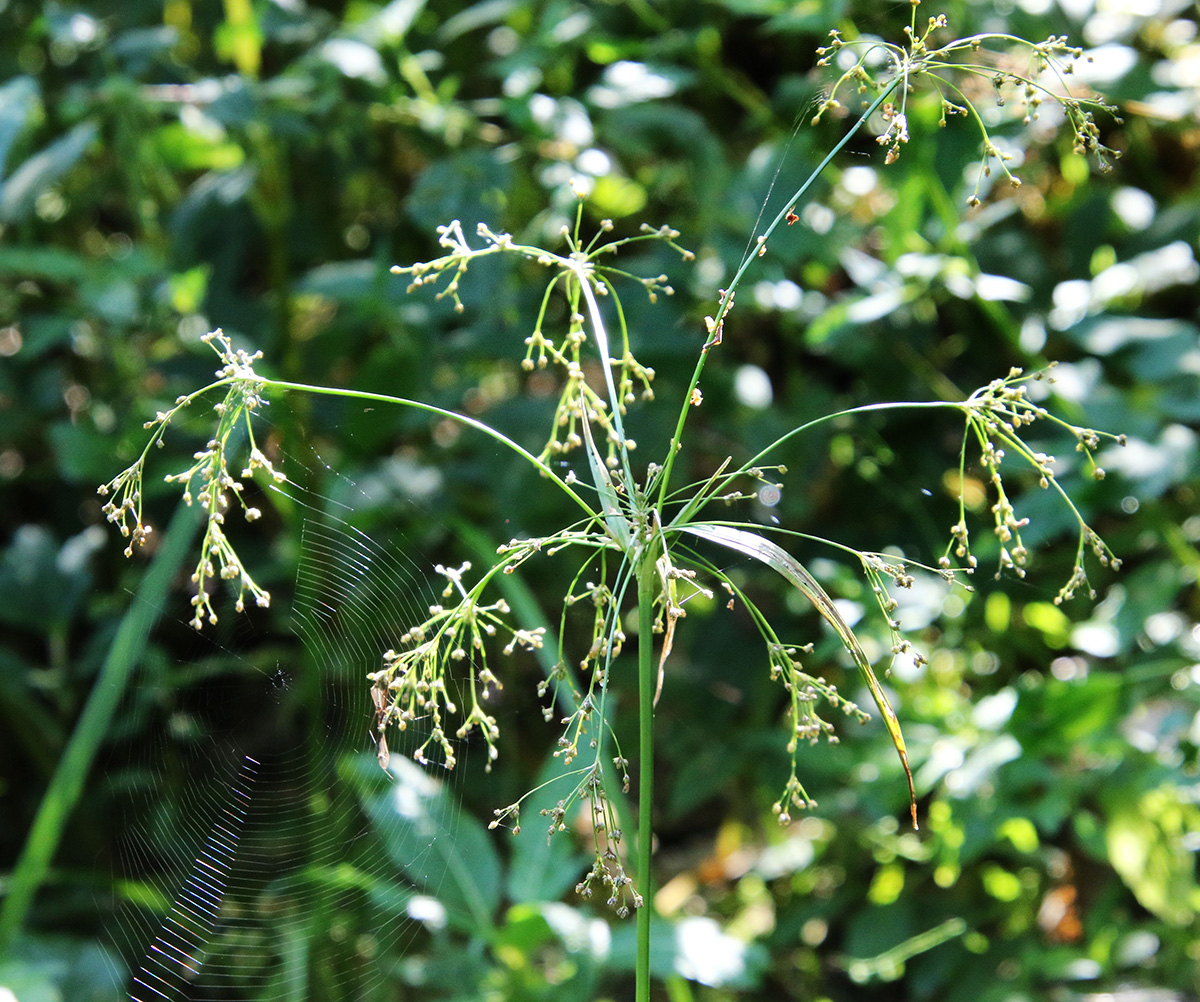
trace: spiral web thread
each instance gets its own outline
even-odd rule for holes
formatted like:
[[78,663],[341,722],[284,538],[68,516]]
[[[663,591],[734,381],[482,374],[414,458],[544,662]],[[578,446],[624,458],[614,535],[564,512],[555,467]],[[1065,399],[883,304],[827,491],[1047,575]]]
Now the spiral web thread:
[[[384,958],[403,957],[429,912],[413,906],[414,897],[434,898],[455,862],[455,797],[438,797],[442,780],[398,759],[422,740],[419,724],[404,735],[390,735],[395,759],[387,775],[378,766],[372,734],[374,711],[366,676],[428,601],[429,582],[399,547],[381,544],[346,521],[353,509],[288,483],[280,490],[306,510],[291,627],[307,651],[307,668],[282,661],[273,672],[220,650],[211,669],[203,662],[175,666],[200,701],[169,716],[154,759],[126,763],[107,778],[150,818],[133,826],[121,845],[123,886],[137,888],[110,927],[115,948],[131,960],[130,1002],[225,1002],[231,1000],[367,999],[385,988]],[[154,799],[159,776],[178,766],[196,778],[179,783],[176,802]],[[176,695],[171,681],[159,688],[148,684],[130,694],[136,704]],[[416,824],[403,813],[414,798],[435,815]],[[294,718],[302,710],[314,717],[299,738],[288,732]],[[339,477],[339,497],[359,497],[356,484]],[[319,688],[316,704],[302,705],[297,690]],[[469,751],[464,747],[452,782],[459,783]],[[320,966],[325,980],[318,989],[313,971]]]
[[197,857],[192,871],[175,901],[139,972],[133,977],[134,987],[130,994],[131,1002],[152,1002],[173,997],[182,985],[198,976],[203,963],[205,946],[211,939],[225,890],[229,872],[252,793],[258,762],[247,755],[233,787],[232,802],[213,825],[209,839]]

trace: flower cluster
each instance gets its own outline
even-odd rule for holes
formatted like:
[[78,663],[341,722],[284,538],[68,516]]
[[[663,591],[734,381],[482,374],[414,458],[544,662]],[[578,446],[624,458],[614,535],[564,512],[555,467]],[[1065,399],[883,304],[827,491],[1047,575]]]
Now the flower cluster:
[[[620,326],[620,345],[601,345],[601,365],[610,364],[615,374],[615,402],[620,414],[640,397],[645,401],[653,398],[654,369],[640,364],[632,353],[614,281],[625,278],[642,286],[653,303],[659,294],[674,295],[666,275],[636,276],[604,262],[627,245],[648,240],[665,242],[689,261],[695,256],[677,244],[679,232],[667,226],[656,228],[643,224],[637,236],[606,240],[615,227],[611,220],[604,219],[589,242],[582,238],[582,192],[574,226],[563,225],[560,234],[566,245],[566,253],[558,254],[517,242],[512,235],[478,224],[476,233],[485,243],[472,248],[458,219],[438,227],[439,245],[449,252],[429,261],[391,269],[393,273],[411,275],[408,291],[436,286],[444,276],[450,276],[435,298],[451,298],[458,313],[464,308],[459,295],[460,282],[475,259],[499,253],[514,253],[552,271],[533,332],[525,339],[526,352],[520,366],[527,373],[554,367],[562,376],[551,434],[539,457],[543,461],[583,447],[582,423],[590,422],[605,435],[608,462],[615,467],[617,453],[633,450],[637,444],[624,436],[605,387],[597,390],[588,380],[596,374],[587,357],[587,298],[610,297],[617,303]],[[556,339],[545,332],[554,289],[564,294],[568,308],[565,332]],[[607,338],[602,331],[592,331],[592,338]]]
[[512,611],[503,599],[484,605],[479,598],[491,575],[486,576],[468,591],[462,577],[472,567],[467,561],[458,568],[435,565],[435,571],[447,580],[442,598],[457,596],[458,602],[448,607],[438,604],[430,605],[428,618],[408,629],[400,639],[402,651],[388,650],[383,655],[381,668],[367,677],[385,698],[376,698],[377,718],[376,728],[381,738],[394,720],[402,731],[418,719],[428,720],[428,736],[412,755],[424,765],[431,745],[440,749],[443,765],[450,770],[457,763],[444,717],[457,715],[460,711],[449,687],[460,683],[448,673],[459,666],[465,670],[465,685],[470,703],[453,735],[461,740],[477,729],[488,745],[488,769],[499,753],[495,743],[500,733],[495,718],[482,707],[502,685],[488,665],[488,642],[503,634],[509,638],[501,651],[509,656],[519,649],[532,650],[542,647],[544,628],[529,630],[511,627],[504,618]]
[[[1079,536],[1073,572],[1054,600],[1057,605],[1072,598],[1088,581],[1084,562],[1089,550],[1101,565],[1119,569],[1121,561],[1086,522],[1056,477],[1056,457],[1034,449],[1025,441],[1025,429],[1039,420],[1046,420],[1068,432],[1075,439],[1076,451],[1085,456],[1094,479],[1103,479],[1106,471],[1095,463],[1094,453],[1103,438],[1124,445],[1126,437],[1072,425],[1029,399],[1029,381],[1052,380],[1044,371],[1025,376],[1022,369],[1014,367],[1004,379],[997,379],[972,394],[963,404],[966,426],[960,461],[960,477],[965,473],[967,444],[973,437],[979,446],[981,465],[998,498],[991,507],[995,535],[999,541],[998,572],[1010,571],[1024,578],[1029,552],[1021,538],[1021,530],[1028,525],[1028,518],[1018,517],[1004,481],[1001,466],[1010,451],[1037,474],[1039,488],[1055,490],[1077,519]],[[945,570],[951,567],[951,552],[971,569],[978,563],[970,551],[964,501],[960,494],[960,518],[950,530],[951,540],[938,565]]]
[[[159,412],[143,426],[152,433],[138,460],[112,480],[97,489],[102,496],[114,496],[102,509],[130,542],[124,554],[131,557],[135,545],[143,545],[153,529],[143,520],[142,491],[145,462],[152,446],[162,447],[165,431],[177,414],[198,398],[221,387],[226,396],[212,408],[218,417],[214,436],[193,457],[193,464],[186,470],[165,476],[165,481],[182,485],[186,504],[198,503],[206,514],[205,533],[199,560],[190,578],[196,590],[191,602],[194,611],[191,624],[196,630],[218,621],[212,602],[212,584],[217,580],[233,581],[237,590],[236,609],[243,612],[248,595],[260,608],[270,605],[270,594],[254,581],[224,531],[226,514],[232,501],[240,507],[246,520],[255,521],[262,512],[244,501],[244,481],[260,469],[276,484],[287,478],[256,445],[251,417],[266,404],[261,395],[262,379],[254,372],[254,364],[263,354],[234,348],[229,338],[219,329],[203,336],[202,341],[212,347],[224,364],[216,371],[217,382],[177,399],[171,409]],[[230,472],[230,456],[233,440],[243,430],[250,444],[250,458],[239,479]]]
[[854,53],[839,79],[819,103],[812,121],[814,125],[827,113],[845,110],[836,95],[845,86],[855,88],[866,103],[895,93],[898,101],[889,100],[879,109],[885,126],[876,141],[887,148],[886,163],[894,163],[909,140],[906,105],[915,80],[925,76],[940,98],[942,114],[939,124],[945,126],[948,116],[961,114],[974,120],[982,135],[983,151],[978,183],[967,204],[978,206],[980,185],[996,164],[1014,187],[1021,184],[1006,165],[1012,157],[994,142],[976,106],[980,96],[968,81],[973,77],[992,93],[997,104],[1003,107],[1011,90],[1017,91],[1024,113],[1023,124],[1028,125],[1038,118],[1041,107],[1048,97],[1060,107],[1075,139],[1075,153],[1095,156],[1103,173],[1121,153],[1105,145],[1095,116],[1098,110],[1112,115],[1117,109],[1095,98],[1074,97],[1066,84],[1079,60],[1085,58],[1083,49],[1069,45],[1065,36],[1054,36],[1035,44],[1010,35],[990,33],[972,35],[935,47],[930,37],[948,24],[944,14],[929,18],[923,32],[916,31],[916,9],[920,0],[914,0],[912,26],[906,26],[907,46],[875,41],[868,44],[845,40],[835,28],[827,44],[817,49],[819,67],[843,62],[843,50]]
[[823,736],[830,744],[839,742],[833,724],[818,713],[818,705],[822,700],[830,707],[859,722],[866,722],[870,716],[851,701],[842,696],[835,685],[805,671],[800,658],[801,654],[812,654],[812,644],[799,647],[771,644],[768,649],[771,679],[780,681],[789,698],[790,735],[787,750],[791,758],[791,768],[783,793],[771,808],[782,826],[791,822],[789,807],[807,809],[816,805],[798,778],[797,753],[801,743],[815,745]]

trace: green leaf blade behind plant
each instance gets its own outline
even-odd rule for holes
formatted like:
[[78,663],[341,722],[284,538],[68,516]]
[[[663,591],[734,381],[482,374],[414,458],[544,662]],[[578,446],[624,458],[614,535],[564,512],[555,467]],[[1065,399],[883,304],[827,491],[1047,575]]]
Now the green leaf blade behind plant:
[[381,776],[374,756],[364,756],[343,762],[343,775],[357,787],[364,806],[391,859],[420,892],[435,898],[445,907],[447,920],[457,927],[490,939],[501,892],[500,863],[487,831],[478,822],[462,813],[444,783],[401,754],[392,756],[389,772],[393,782],[380,791],[376,786]]
[[577,882],[588,862],[564,836],[549,837],[543,811],[548,812],[571,791],[578,779],[576,772],[561,759],[550,754],[538,775],[534,790],[522,804],[521,812],[526,822],[513,839],[513,849],[506,882],[509,899],[518,903],[556,901]]
[[908,782],[913,828],[918,829],[915,789],[904,740],[898,719],[880,685],[871,665],[853,631],[838,611],[833,601],[807,569],[779,545],[755,533],[727,526],[706,524],[680,526],[678,530],[705,539],[755,559],[765,564],[798,589],[811,603],[836,632],[844,647],[851,655],[881,715],[902,764]]
[[98,133],[98,126],[91,121],[81,123],[27,160],[12,172],[0,191],[0,220],[7,222],[20,222],[32,214],[38,195],[62,178],[83,156],[87,148]]

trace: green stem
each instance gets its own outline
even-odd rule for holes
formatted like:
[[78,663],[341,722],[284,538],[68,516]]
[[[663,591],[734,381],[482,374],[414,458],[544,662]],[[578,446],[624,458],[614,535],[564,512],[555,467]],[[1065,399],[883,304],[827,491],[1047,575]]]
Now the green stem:
[[[779,225],[794,208],[833,159],[892,93],[902,80],[898,75],[884,87],[876,98],[788,200],[760,237],[754,238],[750,250],[743,259],[728,288],[724,291],[716,314],[714,331],[720,331],[724,319],[732,307],[734,293],[745,272],[757,258],[759,251]],[[692,396],[699,382],[709,351],[719,340],[715,333],[703,347],[688,388],[685,394],[674,434],[669,445],[659,485],[658,506],[661,511],[667,495],[674,459],[682,443],[683,428],[692,405]]]
[[482,432],[515,452],[548,478],[591,516],[597,514],[569,485],[543,462],[511,439],[489,425],[465,415],[416,400],[378,393],[261,378],[259,382],[264,389],[290,390],[311,394],[370,401],[410,407],[450,419]]
[[691,522],[713,497],[727,490],[730,483],[738,477],[744,475],[772,452],[790,440],[806,431],[839,418],[853,415],[897,409],[916,410],[950,409],[969,413],[969,404],[963,401],[896,401],[862,405],[822,415],[792,429],[768,445],[733,471],[716,478],[705,485],[705,490],[692,497],[671,520],[670,526],[675,527],[683,526]]
[[653,890],[651,867],[653,835],[653,814],[654,736],[653,732],[654,696],[656,676],[653,661],[653,607],[656,587],[654,562],[652,549],[650,555],[644,556],[637,567],[639,625],[638,630],[639,732],[639,799],[637,875],[637,889],[642,896],[642,904],[637,913],[636,1002],[650,1002],[650,945]]
[[10,948],[49,869],[71,814],[79,798],[96,754],[124,692],[131,673],[140,663],[150,631],[161,610],[159,600],[182,564],[197,526],[196,511],[181,504],[170,524],[131,605],[124,616],[81,715],[41,803],[27,839],[6,888],[6,894],[0,912],[0,957]]

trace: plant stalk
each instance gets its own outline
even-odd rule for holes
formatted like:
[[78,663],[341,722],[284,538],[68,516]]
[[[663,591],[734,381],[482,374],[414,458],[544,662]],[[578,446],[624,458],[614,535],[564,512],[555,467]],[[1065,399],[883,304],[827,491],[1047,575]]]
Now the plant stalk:
[[635,1002],[650,1002],[650,948],[653,889],[652,878],[654,742],[653,722],[656,675],[653,660],[653,607],[656,588],[654,559],[646,555],[639,563],[637,570],[638,595],[639,760],[637,889],[642,896],[642,904],[637,913],[637,945]]
[[[759,238],[752,238],[751,249],[742,260],[732,280],[722,294],[714,320],[715,330],[719,330],[732,306],[733,295],[744,274],[757,258],[759,250],[800,201],[817,179],[857,132],[882,105],[898,86],[902,78],[898,76],[888,83],[788,200]],[[700,352],[691,381],[688,387],[659,481],[657,504],[661,512],[665,505],[675,456],[681,445],[684,425],[692,407],[693,393],[697,387],[711,348],[721,341],[711,336]]]

